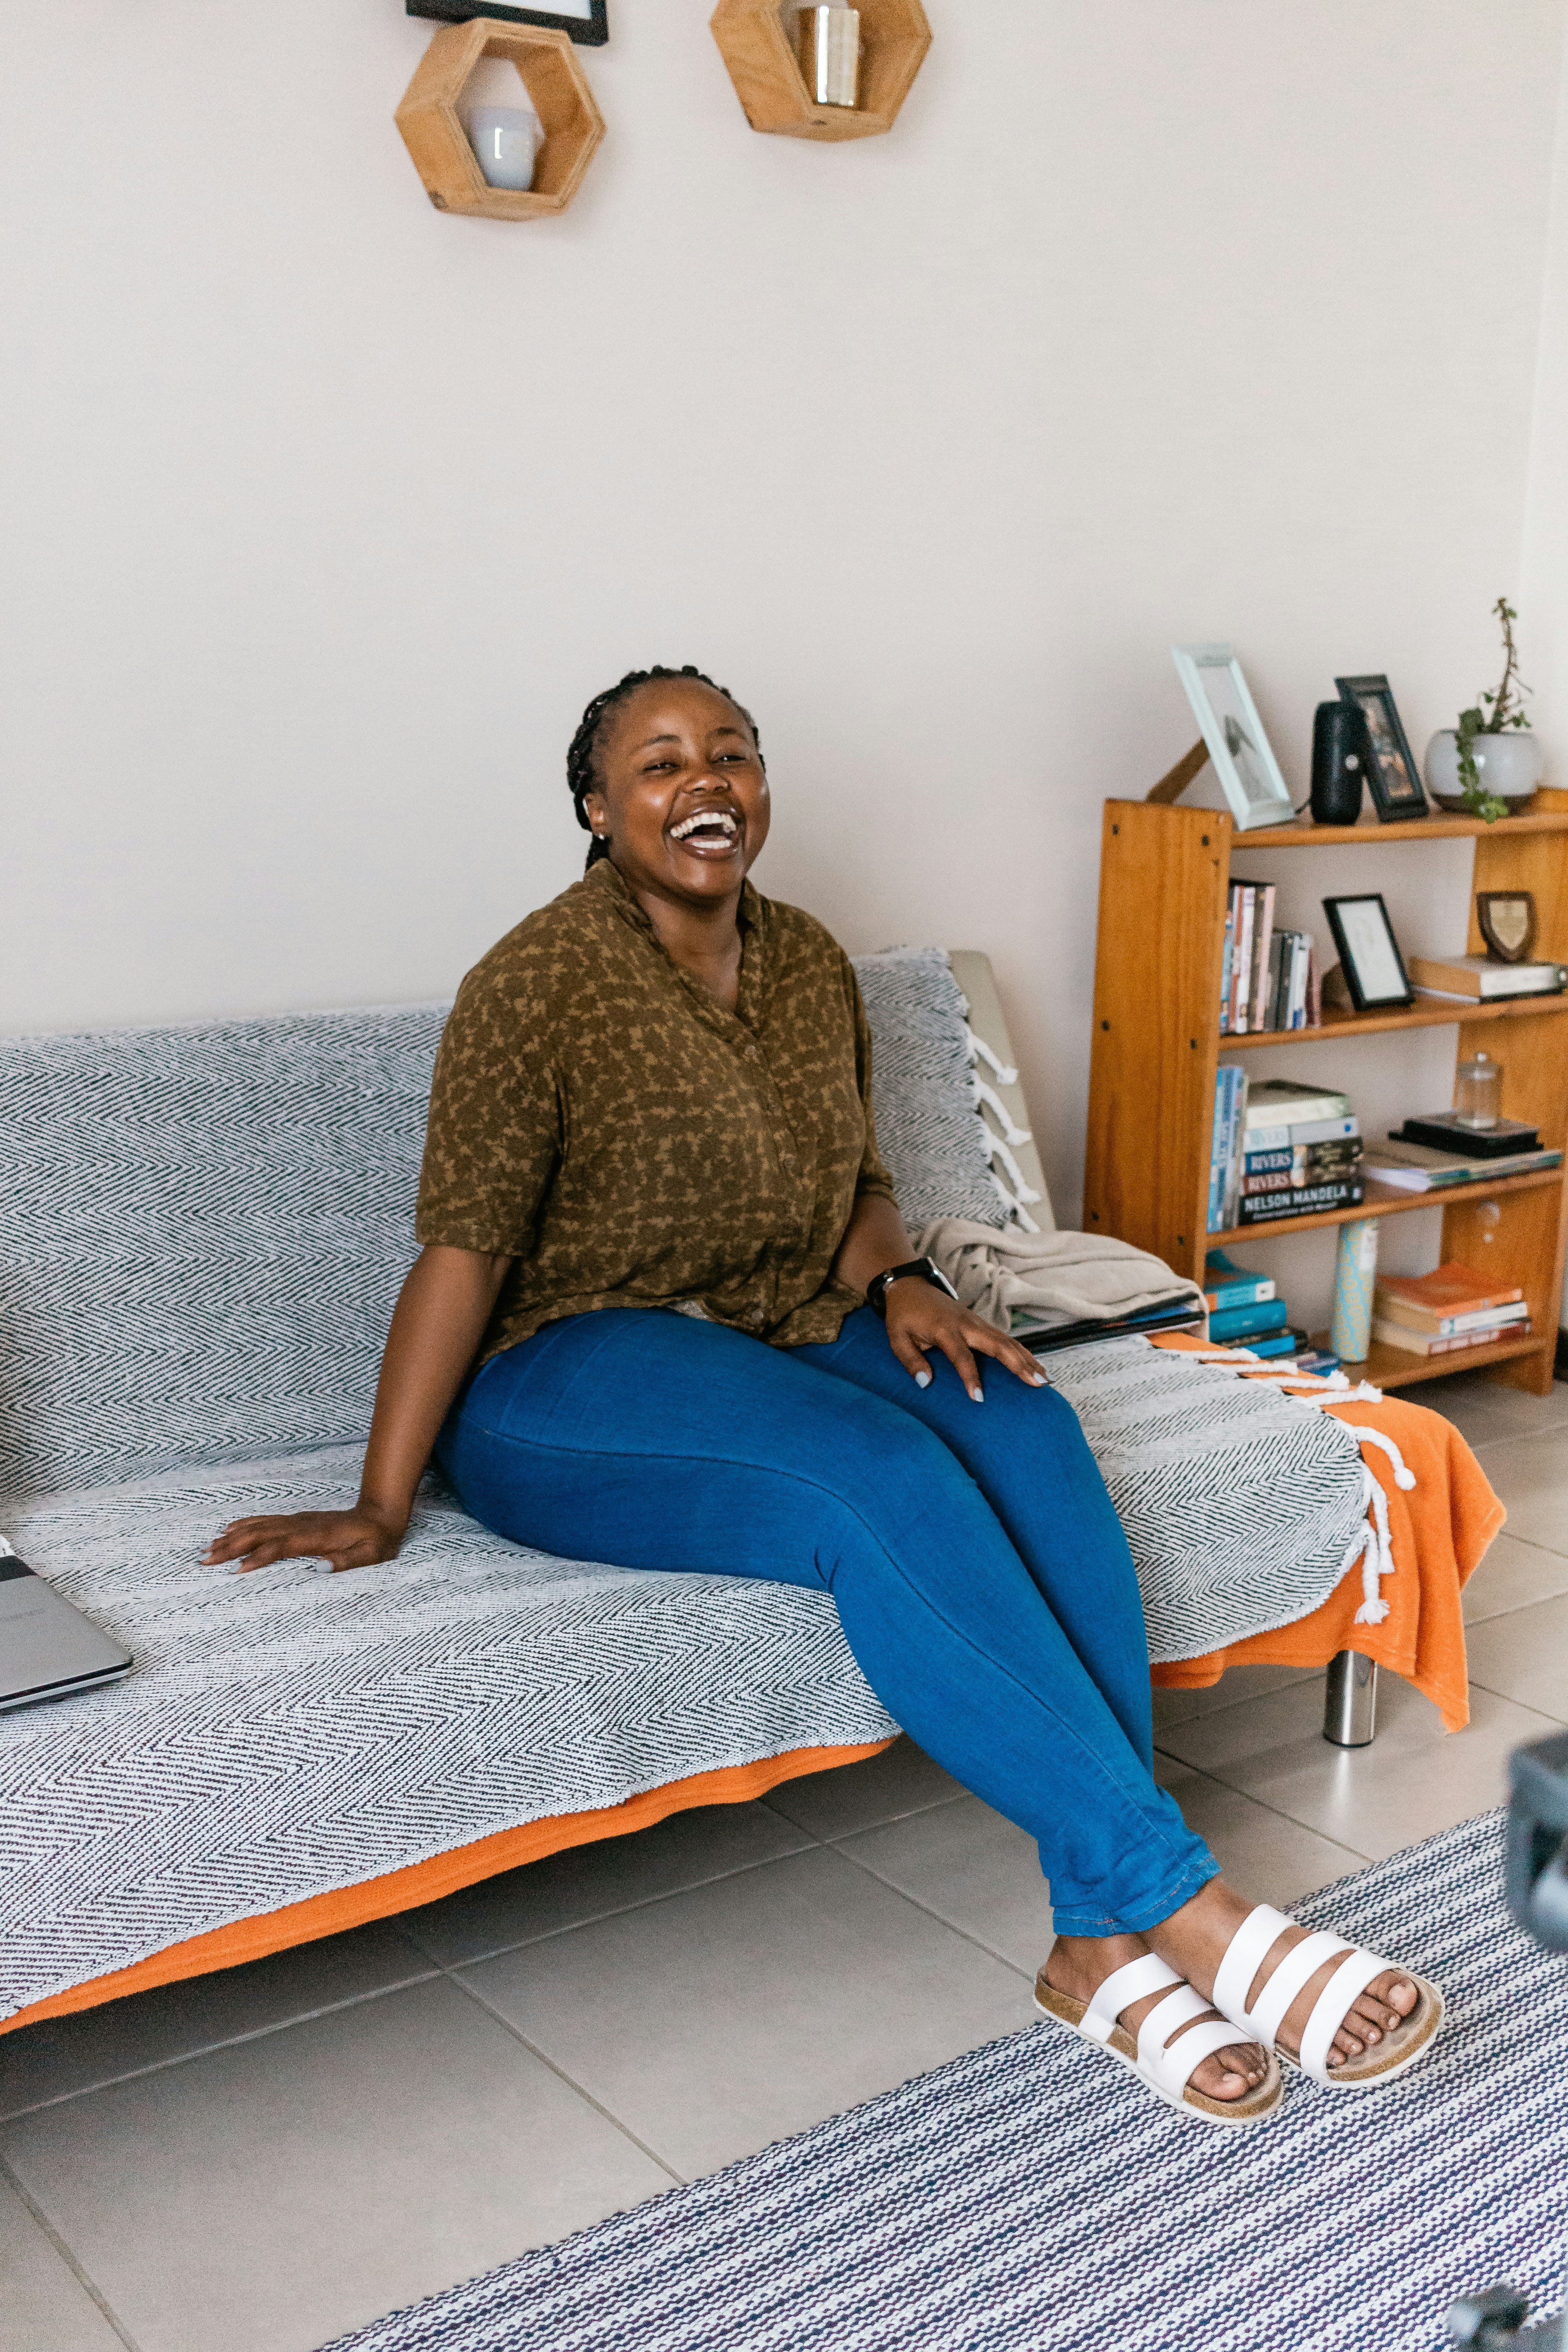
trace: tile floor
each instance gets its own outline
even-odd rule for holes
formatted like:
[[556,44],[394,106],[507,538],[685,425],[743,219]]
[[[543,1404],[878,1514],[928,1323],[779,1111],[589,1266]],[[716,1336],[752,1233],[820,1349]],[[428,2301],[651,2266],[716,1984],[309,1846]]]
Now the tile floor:
[[[1049,1916],[1032,1843],[907,1742],[862,1766],[785,1785],[762,1804],[679,1815],[645,1832],[545,1861],[411,1916],[0,2040],[0,2344],[13,2352],[309,2352],[333,2335],[725,2162],[1030,2020],[1031,1979],[1048,1942]],[[1422,1391],[1469,1435],[1511,1518],[1470,1589],[1473,1726],[1447,1738],[1424,1699],[1385,1678],[1376,1744],[1345,1754],[1321,1741],[1321,1678],[1279,1668],[1237,1673],[1213,1691],[1159,1696],[1160,1774],[1238,1884],[1281,1903],[1500,1800],[1509,1749],[1568,1723],[1568,1385],[1534,1401],[1468,1374]]]

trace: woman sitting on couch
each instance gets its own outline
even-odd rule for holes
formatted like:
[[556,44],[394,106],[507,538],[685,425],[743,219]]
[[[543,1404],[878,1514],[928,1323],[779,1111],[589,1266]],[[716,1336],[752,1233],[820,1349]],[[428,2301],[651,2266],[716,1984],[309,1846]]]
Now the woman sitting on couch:
[[445,1031],[435,1075],[416,1227],[422,1247],[392,1319],[359,1499],[351,1510],[237,1520],[206,1556],[247,1569],[306,1555],[346,1570],[395,1557],[432,1452],[472,1515],[506,1538],[570,1558],[826,1586],[864,1675],[896,1720],[961,1781],[1039,1840],[1058,1933],[1037,1989],[1045,2011],[1109,2048],[1171,2104],[1217,2124],[1258,2121],[1279,2105],[1275,2041],[1320,2082],[1342,2088],[1387,2081],[1428,2045],[1443,2007],[1435,1987],[1239,1898],[1153,1777],[1149,1664],[1133,1560],[1077,1419],[1025,1349],[957,1305],[931,1261],[915,1261],[872,1130],[868,1026],[848,959],[811,916],[762,898],[745,877],[768,836],[769,787],[750,715],[696,671],[634,673],[590,704],[567,760],[578,819],[594,834],[585,877],[510,931],[466,978]]

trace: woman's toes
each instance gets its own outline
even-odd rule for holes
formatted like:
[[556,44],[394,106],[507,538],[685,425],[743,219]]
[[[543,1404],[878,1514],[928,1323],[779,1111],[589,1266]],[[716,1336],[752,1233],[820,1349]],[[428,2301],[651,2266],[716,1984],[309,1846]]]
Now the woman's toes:
[[1418,1989],[1408,1979],[1399,1978],[1390,1989],[1386,1997],[1388,2005],[1395,2011],[1401,2019],[1408,2016],[1416,2006],[1419,1997]]
[[1264,2078],[1265,2071],[1261,2051],[1255,2046],[1238,2045],[1213,2053],[1205,2058],[1193,2077],[1193,2087],[1208,2097],[1227,2101],[1242,2099],[1257,2089]]

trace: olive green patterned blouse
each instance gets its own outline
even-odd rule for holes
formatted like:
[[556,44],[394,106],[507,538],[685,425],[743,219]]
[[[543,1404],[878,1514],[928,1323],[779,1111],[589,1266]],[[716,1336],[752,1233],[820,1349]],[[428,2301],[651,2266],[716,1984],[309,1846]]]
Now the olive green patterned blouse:
[[830,1340],[860,1296],[829,1276],[858,1193],[893,1194],[877,1150],[870,1103],[870,1037],[850,961],[818,921],[743,886],[738,1009],[730,1013],[670,959],[614,865],[605,861],[501,940],[463,981],[437,1058],[417,1213],[418,1240],[514,1257],[483,1348],[485,1360],[561,1317],[613,1307],[684,1307],[784,1347]]

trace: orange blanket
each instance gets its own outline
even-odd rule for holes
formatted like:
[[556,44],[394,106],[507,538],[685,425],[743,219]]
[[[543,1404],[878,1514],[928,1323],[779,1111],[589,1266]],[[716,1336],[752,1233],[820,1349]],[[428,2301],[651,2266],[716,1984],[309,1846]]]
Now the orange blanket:
[[[1305,1619],[1203,1656],[1151,1668],[1157,1686],[1188,1688],[1212,1685],[1230,1665],[1256,1662],[1321,1668],[1342,1648],[1360,1652],[1411,1682],[1438,1706],[1447,1730],[1460,1730],[1468,1721],[1467,1656],[1459,1593],[1502,1524],[1506,1514],[1464,1437],[1443,1416],[1415,1404],[1387,1398],[1380,1402],[1322,1406],[1340,1420],[1377,1429],[1394,1442],[1416,1483],[1408,1492],[1396,1486],[1393,1465],[1380,1447],[1367,1446],[1363,1455],[1387,1496],[1395,1572],[1381,1587],[1391,1613],[1378,1625],[1353,1622],[1363,1592],[1360,1567],[1351,1570],[1322,1605]],[[1175,1335],[1153,1344],[1192,1349],[1205,1343]]]

